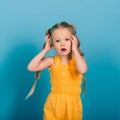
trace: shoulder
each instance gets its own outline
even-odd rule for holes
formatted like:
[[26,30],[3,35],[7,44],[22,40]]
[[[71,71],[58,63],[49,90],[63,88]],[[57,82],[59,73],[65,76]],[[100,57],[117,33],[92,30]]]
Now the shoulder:
[[58,65],[60,57],[57,53],[55,56],[50,56],[47,58],[51,65],[50,64],[49,68],[52,68],[56,66],[57,65]]
[[54,56],[50,56],[46,58],[45,57],[46,61],[48,61],[52,67],[53,64],[54,66]]

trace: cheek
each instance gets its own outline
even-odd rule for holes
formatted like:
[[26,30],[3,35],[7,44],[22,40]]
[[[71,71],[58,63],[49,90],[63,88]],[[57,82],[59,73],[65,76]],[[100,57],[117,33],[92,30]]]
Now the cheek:
[[52,44],[55,50],[59,49],[58,48],[58,45],[53,42]]
[[67,44],[67,47],[70,51],[72,48],[72,42],[70,40]]

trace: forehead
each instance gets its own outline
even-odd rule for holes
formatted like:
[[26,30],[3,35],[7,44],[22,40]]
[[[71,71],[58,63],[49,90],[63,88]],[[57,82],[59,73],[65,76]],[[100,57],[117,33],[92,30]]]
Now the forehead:
[[62,28],[64,27],[60,28],[62,27],[55,29],[52,34],[52,37],[57,37],[66,36],[70,36],[72,34],[70,30],[67,28]]

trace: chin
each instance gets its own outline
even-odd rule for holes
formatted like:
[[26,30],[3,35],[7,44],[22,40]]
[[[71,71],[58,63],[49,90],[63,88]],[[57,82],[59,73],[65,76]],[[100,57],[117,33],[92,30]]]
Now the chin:
[[69,55],[70,51],[69,53],[67,52],[65,53],[58,53],[61,55],[65,56]]

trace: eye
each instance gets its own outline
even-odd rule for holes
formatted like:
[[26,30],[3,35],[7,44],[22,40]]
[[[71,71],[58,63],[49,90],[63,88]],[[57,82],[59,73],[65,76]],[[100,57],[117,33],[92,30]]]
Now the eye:
[[64,40],[69,41],[69,38],[67,38]]
[[55,42],[59,42],[61,40],[55,40]]

